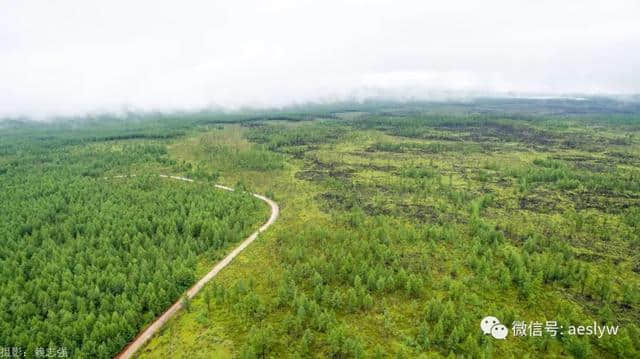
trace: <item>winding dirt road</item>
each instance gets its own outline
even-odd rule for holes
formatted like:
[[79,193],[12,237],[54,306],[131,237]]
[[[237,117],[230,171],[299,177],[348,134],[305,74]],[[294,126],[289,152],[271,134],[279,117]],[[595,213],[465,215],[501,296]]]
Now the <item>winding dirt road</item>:
[[[252,234],[239,245],[223,259],[214,266],[211,270],[186,292],[186,296],[191,299],[201,290],[203,286],[213,278],[224,268],[243,250],[257,238],[260,233],[264,231],[275,222],[279,214],[279,207],[277,203],[267,197],[257,194],[253,194],[253,196],[267,203],[271,208],[271,214],[267,222],[260,227],[257,231]],[[145,329],[134,338],[115,358],[120,359],[131,358],[135,352],[141,348],[164,324],[171,317],[182,308],[183,304],[182,299],[179,299],[160,316]],[[195,182],[194,180],[184,177],[163,175],[159,175],[160,177],[191,182]],[[228,191],[234,191],[233,188],[220,185],[215,185],[216,188]],[[117,176],[111,178],[119,178],[134,177],[135,175],[129,176]]]

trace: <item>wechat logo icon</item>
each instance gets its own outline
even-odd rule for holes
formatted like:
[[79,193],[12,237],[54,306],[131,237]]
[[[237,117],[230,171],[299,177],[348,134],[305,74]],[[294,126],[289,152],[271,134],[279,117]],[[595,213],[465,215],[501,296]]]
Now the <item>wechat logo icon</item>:
[[506,326],[500,323],[500,321],[496,317],[490,316],[486,316],[488,317],[483,318],[480,323],[480,327],[484,334],[490,334],[493,338],[498,339],[506,339],[508,334],[508,330]]

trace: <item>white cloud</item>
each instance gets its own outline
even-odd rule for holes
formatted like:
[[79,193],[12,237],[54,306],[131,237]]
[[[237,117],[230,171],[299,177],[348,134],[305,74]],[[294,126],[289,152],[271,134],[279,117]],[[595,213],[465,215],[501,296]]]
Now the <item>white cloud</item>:
[[23,0],[5,3],[0,14],[0,115],[21,115],[75,114],[90,111],[116,110],[124,106],[148,110],[190,109],[214,105],[230,107],[247,106],[277,106],[306,101],[387,95],[393,97],[432,98],[442,92],[448,96],[506,92],[559,93],[640,93],[640,2],[619,0],[513,1],[454,1],[442,2],[377,0],[373,1],[190,1],[172,2],[115,0],[102,2],[79,1]]

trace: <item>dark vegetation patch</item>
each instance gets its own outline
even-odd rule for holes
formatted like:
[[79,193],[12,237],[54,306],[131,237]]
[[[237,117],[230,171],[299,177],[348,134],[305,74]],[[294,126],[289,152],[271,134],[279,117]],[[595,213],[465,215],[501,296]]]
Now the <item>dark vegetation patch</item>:
[[436,222],[439,217],[438,212],[434,206],[421,204],[414,204],[400,203],[395,205],[400,215],[408,218],[413,218],[423,222]]
[[435,154],[453,152],[457,152],[466,154],[470,153],[485,152],[491,152],[495,150],[495,146],[487,144],[480,145],[460,142],[452,143],[441,143],[437,142],[433,143],[417,143],[403,142],[399,143],[385,142],[377,142],[365,148],[367,152],[381,152],[404,153]]
[[562,161],[572,165],[572,167],[578,170],[584,170],[592,172],[611,172],[615,171],[615,167],[612,162],[608,158],[604,158],[587,155],[555,155],[550,157],[552,159]]
[[620,146],[627,146],[633,144],[633,142],[630,138],[621,136],[617,136],[617,137],[610,139],[607,141],[609,145]]
[[[376,114],[355,122],[356,127],[380,130],[392,135],[418,139],[428,139],[446,142],[461,142],[481,144],[483,152],[494,151],[497,145],[503,143],[518,143],[528,148],[545,152],[554,149],[579,149],[592,152],[603,151],[607,145],[630,145],[634,141],[629,137],[618,136],[614,138],[608,138],[600,136],[596,133],[570,132],[566,123],[559,119],[512,115],[508,116],[478,115],[444,117],[439,115],[415,113],[407,116],[387,116]],[[563,128],[562,132],[554,130],[554,127]]]
[[519,208],[522,210],[527,210],[540,213],[551,213],[559,211],[558,207],[560,203],[553,199],[548,196],[553,193],[546,191],[536,191],[527,194],[520,197],[518,201]]
[[608,156],[610,161],[614,163],[624,164],[631,165],[640,165],[640,156],[629,152],[613,151],[606,151],[604,154]]
[[620,213],[626,209],[631,208],[640,208],[640,195],[636,194],[623,194],[614,192],[607,190],[595,191],[597,192],[589,191],[572,192],[570,195],[571,200],[573,201],[577,210],[592,209],[596,209],[604,213]]
[[329,178],[340,180],[345,180],[351,178],[356,171],[355,169],[346,166],[342,163],[338,163],[330,161],[324,161],[314,156],[307,164],[306,169],[296,173],[296,178],[317,181],[323,180]]
[[534,128],[524,125],[520,125],[513,123],[505,123],[501,121],[479,120],[477,124],[471,121],[453,122],[451,123],[445,122],[437,126],[438,128],[456,132],[469,132],[470,134],[467,138],[476,142],[496,141],[503,142],[515,142],[528,143],[545,146],[550,145],[557,139],[557,135],[549,131]]
[[379,171],[382,172],[391,172],[397,169],[397,167],[396,166],[388,165],[379,165],[371,163],[362,163],[355,166],[360,169]]
[[431,167],[427,166],[404,166],[400,171],[395,173],[397,175],[402,177],[418,179],[433,178],[439,176],[439,172],[435,169]]
[[250,123],[253,122],[263,122],[278,121],[295,123],[307,121],[311,121],[319,119],[330,120],[337,120],[340,118],[334,114],[328,113],[286,113],[288,114],[274,115],[268,115],[252,116],[247,118],[244,122]]
[[143,139],[151,139],[149,140],[158,139],[170,139],[179,137],[184,136],[185,132],[179,131],[174,131],[176,132],[158,134],[150,133],[138,133],[130,134],[114,135],[98,137],[87,137],[86,140],[91,142],[110,141],[124,140]]
[[257,120],[253,120],[249,121],[245,121],[241,122],[241,126],[247,128],[263,128],[267,126],[266,124],[261,121]]
[[317,199],[322,205],[323,210],[329,213],[337,209],[348,211],[358,208],[362,208],[363,212],[370,216],[390,216],[403,218],[407,218],[421,222],[428,222],[432,223],[438,221],[439,217],[438,213],[435,207],[429,205],[421,204],[396,203],[393,201],[387,201],[383,203],[374,203],[365,199],[356,203],[348,196],[330,192],[325,192],[318,195]]
[[247,122],[268,121],[279,121],[294,122],[307,121],[313,119],[313,117],[309,116],[299,116],[295,117],[289,116],[266,116],[262,117],[253,117],[247,120]]
[[569,134],[564,134],[564,136],[559,142],[559,148],[566,149],[576,149],[583,150],[594,153],[604,151],[608,139],[595,135],[590,135],[579,133],[573,133]]
[[305,170],[296,172],[295,178],[300,179],[319,182],[326,180],[330,178],[335,179],[344,179],[352,177],[353,170],[315,170]]
[[304,159],[306,154],[316,150],[320,147],[313,145],[302,145],[300,146],[293,146],[283,147],[277,151],[279,152],[288,155],[296,159]]
[[432,130],[447,131],[452,135],[444,135],[447,141],[467,141],[487,144],[503,142],[515,142],[545,146],[549,146],[556,142],[558,137],[555,133],[545,130],[535,128],[525,123],[515,123],[506,119],[483,116],[477,116],[445,118],[441,116],[425,115],[416,117],[404,118],[379,116],[358,123],[361,127],[378,129],[393,135],[412,138],[426,139],[433,138],[443,138],[441,133],[434,134]]

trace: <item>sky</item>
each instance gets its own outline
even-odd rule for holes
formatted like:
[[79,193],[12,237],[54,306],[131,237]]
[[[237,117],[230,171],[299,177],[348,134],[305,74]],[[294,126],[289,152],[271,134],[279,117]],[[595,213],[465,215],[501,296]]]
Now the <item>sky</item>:
[[277,107],[300,103],[383,98],[402,100],[435,100],[510,94],[559,95],[640,94],[640,0],[564,0],[402,1],[373,0],[193,1],[172,1],[0,0],[0,116],[61,116],[123,111],[166,111],[210,108]]

